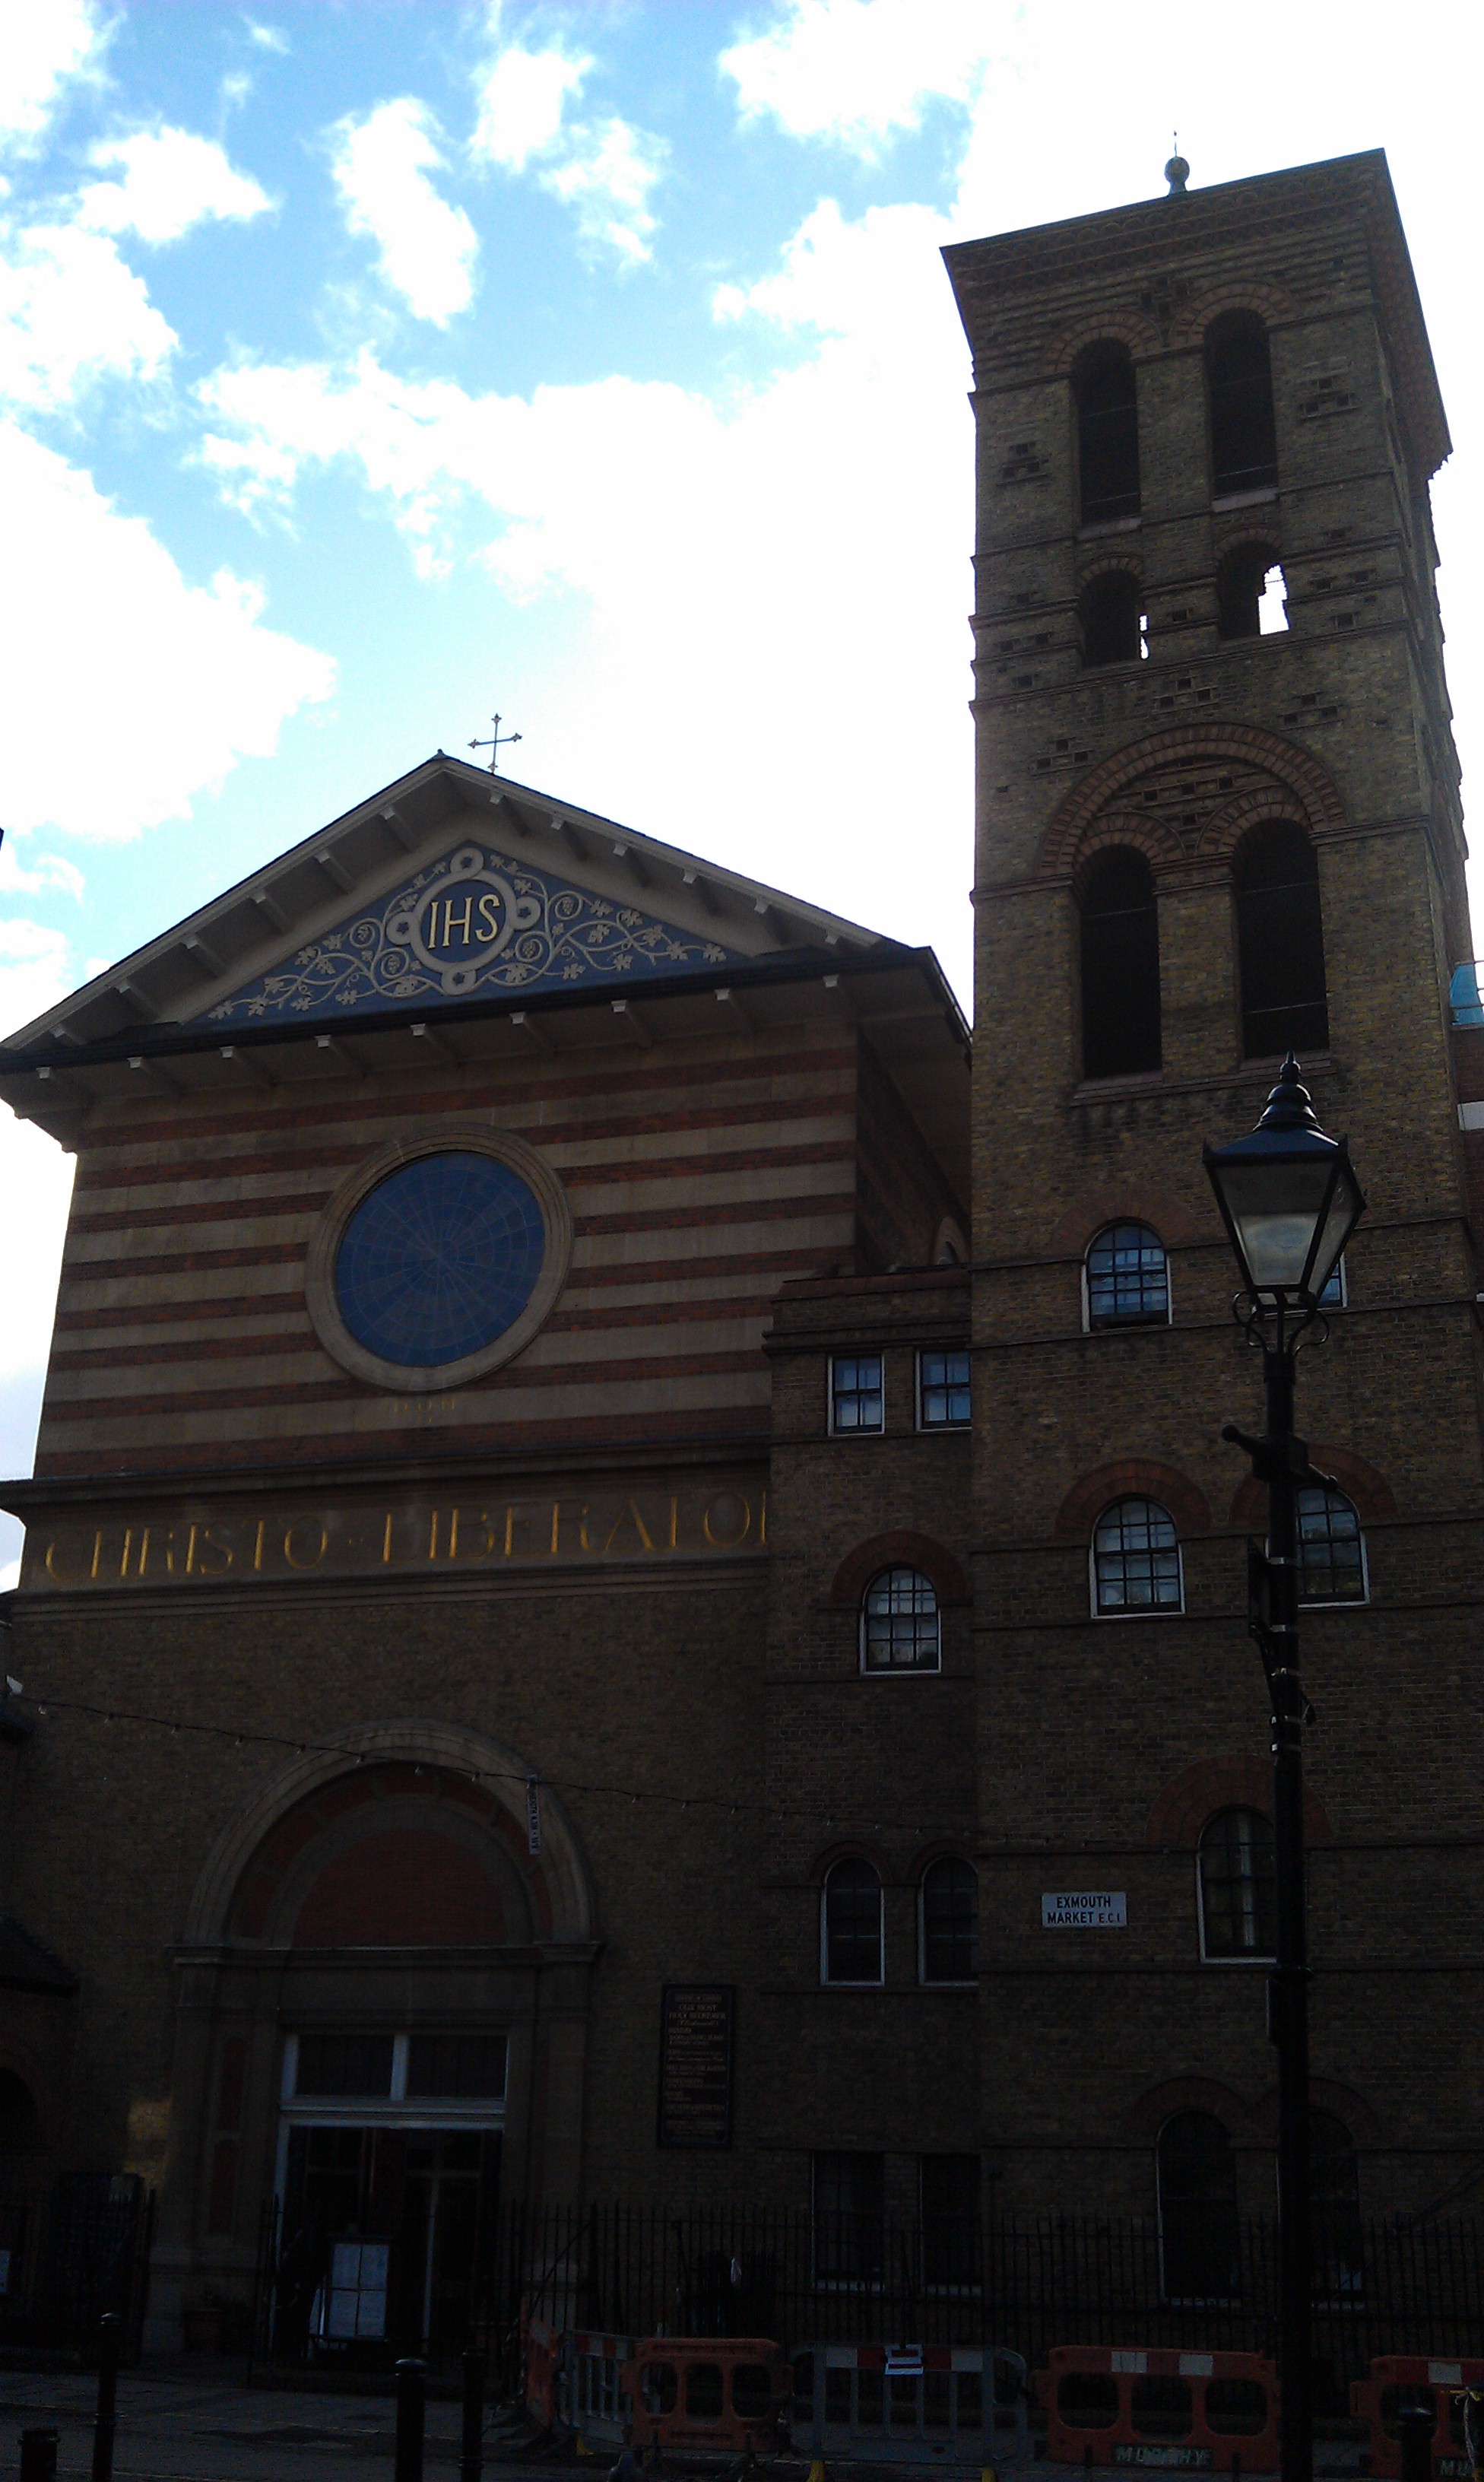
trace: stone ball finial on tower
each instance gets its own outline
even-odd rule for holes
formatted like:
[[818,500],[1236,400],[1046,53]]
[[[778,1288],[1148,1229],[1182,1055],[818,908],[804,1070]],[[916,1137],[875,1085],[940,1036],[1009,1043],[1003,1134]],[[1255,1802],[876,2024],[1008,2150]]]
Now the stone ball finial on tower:
[[1174,197],[1185,195],[1190,169],[1189,163],[1179,153],[1177,133],[1175,150],[1163,169],[1170,196]]

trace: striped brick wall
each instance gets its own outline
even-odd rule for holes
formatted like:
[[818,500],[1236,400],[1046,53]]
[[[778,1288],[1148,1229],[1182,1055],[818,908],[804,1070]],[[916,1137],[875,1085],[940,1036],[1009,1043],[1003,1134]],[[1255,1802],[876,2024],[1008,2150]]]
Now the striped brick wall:
[[[656,1045],[638,1054],[573,1053],[516,1070],[475,1064],[402,1075],[289,1086],[226,1104],[215,1096],[97,1108],[80,1152],[36,1468],[43,1476],[203,1467],[407,1450],[766,1435],[769,1386],[759,1341],[780,1282],[849,1254],[856,1233],[856,1049],[847,1031],[794,1026],[718,1041]],[[518,1134],[544,1155],[566,1188],[576,1231],[568,1284],[538,1335],[513,1362],[441,1398],[398,1399],[343,1372],[315,1336],[302,1295],[306,1252],[324,1206],[348,1173],[384,1144],[472,1113]]]

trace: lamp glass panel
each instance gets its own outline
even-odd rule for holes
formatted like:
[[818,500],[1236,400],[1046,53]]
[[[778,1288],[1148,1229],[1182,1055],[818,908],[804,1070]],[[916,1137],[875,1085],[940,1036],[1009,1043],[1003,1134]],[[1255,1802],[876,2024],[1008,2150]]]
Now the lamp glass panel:
[[1315,1252],[1309,1288],[1315,1297],[1320,1294],[1340,1257],[1357,1216],[1358,1186],[1347,1163],[1342,1162]]
[[[1335,1167],[1333,1155],[1315,1160],[1272,1160],[1222,1166],[1220,1176],[1222,1192],[1253,1286],[1260,1291],[1296,1291],[1303,1284],[1317,1224],[1323,1215]],[[1344,1221],[1341,1216],[1336,1254],[1343,1240]]]

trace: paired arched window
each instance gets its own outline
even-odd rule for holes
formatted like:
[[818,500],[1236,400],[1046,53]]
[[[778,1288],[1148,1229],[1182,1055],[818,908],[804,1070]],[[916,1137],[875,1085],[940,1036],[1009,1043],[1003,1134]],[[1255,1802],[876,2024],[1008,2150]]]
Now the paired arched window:
[[1151,1227],[1137,1223],[1122,1223],[1106,1227],[1090,1244],[1084,1263],[1084,1299],[1086,1327],[1091,1331],[1133,1325],[1168,1324],[1170,1310],[1168,1261],[1162,1242]]
[[1210,1961],[1269,1959],[1275,1954],[1276,1915],[1274,1835],[1270,1821],[1258,1810],[1232,1808],[1213,1816],[1202,1832],[1198,1848],[1198,1902],[1202,1957]]
[[1368,1594],[1364,1538],[1357,1510],[1343,1493],[1335,1489],[1308,1488],[1297,1492],[1300,1602],[1309,1605],[1365,1601]]
[[1226,552],[1217,569],[1217,605],[1218,636],[1224,640],[1246,639],[1288,629],[1286,588],[1283,571],[1270,546],[1245,543]]
[[1092,579],[1083,591],[1078,604],[1082,664],[1087,669],[1138,660],[1147,652],[1142,590],[1137,579],[1125,571],[1113,570]]
[[1126,346],[1109,341],[1090,347],[1079,359],[1072,379],[1077,414],[1081,524],[1086,525],[1138,514],[1140,497],[1136,395],[1133,366]]
[[1085,1079],[1158,1071],[1161,1065],[1159,929],[1153,879],[1146,857],[1131,847],[1112,847],[1096,855],[1085,872],[1080,899],[1082,1068]]
[[1241,994],[1243,1054],[1250,1059],[1283,1054],[1290,1048],[1301,1055],[1327,1048],[1329,1037],[1324,956],[1317,864],[1313,845],[1300,828],[1285,822],[1257,828],[1240,849],[1234,875]]
[[959,1857],[946,1857],[930,1863],[924,1873],[920,1888],[920,1972],[923,1983],[962,1983],[974,1981],[977,1971],[977,1880],[973,1867]]
[[1166,1510],[1150,1500],[1130,1497],[1113,1503],[1099,1518],[1094,1530],[1092,1551],[1092,1598],[1094,1614],[1104,1616],[1156,1611],[1176,1612],[1184,1606],[1180,1547],[1174,1522]]
[[1237,309],[1214,321],[1206,337],[1206,357],[1210,415],[1212,494],[1222,496],[1277,485],[1276,440],[1269,349],[1265,325],[1256,312]]
[[850,1856],[835,1862],[825,1875],[821,1897],[821,1982],[832,1985],[879,1985],[883,1979],[882,1887],[878,1873],[868,1861]]
[[921,1571],[902,1566],[880,1571],[868,1587],[863,1600],[860,1628],[860,1661],[864,1672],[937,1671],[941,1665],[939,1604],[932,1581]]
[[1236,2169],[1228,2131],[1212,2113],[1187,2110],[1174,2115],[1161,2128],[1156,2152],[1162,2290],[1167,2301],[1207,2302],[1235,2299],[1239,2289]]

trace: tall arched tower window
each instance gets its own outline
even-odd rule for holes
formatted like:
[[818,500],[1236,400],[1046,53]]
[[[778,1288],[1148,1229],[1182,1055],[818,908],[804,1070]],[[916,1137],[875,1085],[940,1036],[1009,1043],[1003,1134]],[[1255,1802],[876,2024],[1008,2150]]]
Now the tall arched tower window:
[[1126,346],[1110,341],[1091,346],[1078,360],[1073,383],[1077,412],[1081,522],[1086,525],[1139,513],[1140,493],[1136,396],[1133,366]]
[[1270,361],[1266,329],[1258,313],[1243,310],[1227,313],[1213,323],[1205,338],[1211,431],[1212,494],[1217,497],[1277,485],[1278,475]]
[[1329,1031],[1317,860],[1308,836],[1296,826],[1277,822],[1257,830],[1241,848],[1234,873],[1241,991],[1243,1055],[1251,1059],[1282,1054],[1290,1048],[1301,1054],[1328,1048]]
[[1159,935],[1153,878],[1146,858],[1132,848],[1114,847],[1097,856],[1086,872],[1080,901],[1082,1041],[1082,1072],[1087,1079],[1159,1070],[1161,1065]]

